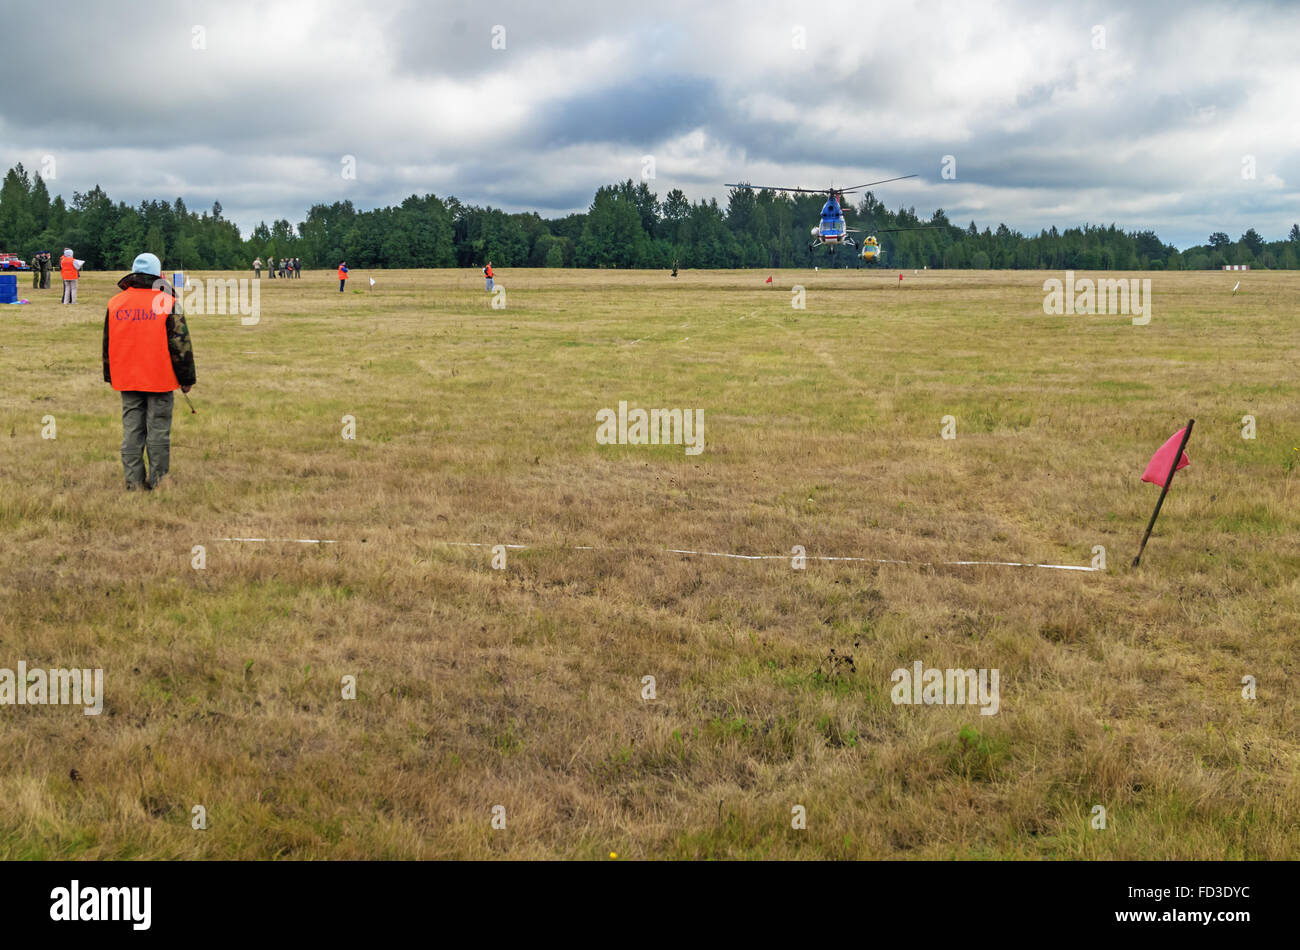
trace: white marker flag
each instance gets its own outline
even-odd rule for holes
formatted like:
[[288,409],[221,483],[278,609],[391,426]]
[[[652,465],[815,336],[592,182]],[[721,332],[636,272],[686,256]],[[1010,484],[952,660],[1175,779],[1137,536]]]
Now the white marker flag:
[[1238,281],[1235,285],[1232,291],[1234,295],[1237,291],[1240,285],[1240,281]]
[[374,278],[369,278],[369,284],[372,288],[374,286],[376,282]]

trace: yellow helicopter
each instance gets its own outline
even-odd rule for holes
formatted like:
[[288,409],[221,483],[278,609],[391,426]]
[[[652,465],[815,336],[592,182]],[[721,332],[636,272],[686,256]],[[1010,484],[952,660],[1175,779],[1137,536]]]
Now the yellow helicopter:
[[[874,233],[863,239],[859,255],[864,262],[871,263],[880,258],[883,253],[884,248]],[[941,230],[942,226],[932,226],[925,226],[882,229],[877,233],[892,233],[906,231],[929,230]]]

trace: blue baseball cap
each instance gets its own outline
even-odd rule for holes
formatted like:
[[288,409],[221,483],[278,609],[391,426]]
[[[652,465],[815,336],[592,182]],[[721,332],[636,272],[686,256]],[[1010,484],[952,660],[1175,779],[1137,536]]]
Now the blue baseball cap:
[[132,266],[132,272],[146,274],[156,277],[161,277],[161,263],[158,257],[151,253],[145,253],[138,255],[135,259]]

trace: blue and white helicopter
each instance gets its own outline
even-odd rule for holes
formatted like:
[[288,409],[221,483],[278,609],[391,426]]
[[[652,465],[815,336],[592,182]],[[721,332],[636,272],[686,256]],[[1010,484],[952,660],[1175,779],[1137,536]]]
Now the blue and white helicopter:
[[[808,194],[827,194],[828,198],[821,210],[819,224],[810,230],[814,240],[809,246],[810,255],[814,248],[824,245],[828,246],[832,255],[839,244],[846,244],[858,250],[859,245],[850,235],[854,233],[864,233],[864,229],[847,228],[842,196],[867,188],[886,183],[919,177],[913,174],[842,189],[808,189],[792,187],[755,186],[748,184],[725,184],[724,187],[742,188],[754,190]],[[861,257],[870,263],[884,250],[873,233],[865,239],[861,248]],[[881,229],[878,233],[925,229],[929,227]]]

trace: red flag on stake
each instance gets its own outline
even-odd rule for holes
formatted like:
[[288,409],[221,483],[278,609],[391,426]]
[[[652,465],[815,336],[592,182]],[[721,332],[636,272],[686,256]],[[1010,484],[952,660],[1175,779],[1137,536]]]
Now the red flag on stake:
[[765,283],[768,284],[772,284],[773,280],[772,276],[770,276],[766,279]]
[[[1172,471],[1180,470],[1190,464],[1188,456],[1183,452],[1185,427],[1170,437],[1152,457],[1142,477],[1142,481],[1165,487],[1168,479],[1172,477]],[[1175,458],[1181,453],[1177,466],[1173,467]]]
[[1149,482],[1160,485],[1162,489],[1138,551],[1132,563],[1133,568],[1138,567],[1143,552],[1176,472],[1191,463],[1184,451],[1194,424],[1193,418],[1185,427],[1177,432],[1159,448],[1150,461],[1142,477],[1142,481]]

